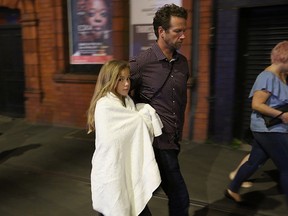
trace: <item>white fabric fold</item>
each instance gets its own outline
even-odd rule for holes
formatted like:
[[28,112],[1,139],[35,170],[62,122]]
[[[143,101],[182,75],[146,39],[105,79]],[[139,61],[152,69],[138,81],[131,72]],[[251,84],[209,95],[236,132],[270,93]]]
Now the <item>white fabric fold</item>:
[[137,103],[136,106],[136,108],[139,112],[144,118],[147,122],[147,124],[151,123],[151,125],[149,129],[153,131],[153,136],[155,136],[156,137],[161,135],[162,133],[163,124],[159,116],[154,108],[148,104],[142,103]]
[[151,127],[153,124],[148,117],[137,111],[131,98],[127,96],[126,103],[126,107],[124,107],[119,99],[114,94],[110,93],[98,101],[95,112],[95,124],[96,128],[95,135],[95,142],[96,148],[92,160],[91,185],[93,208],[106,216],[138,216],[151,198],[153,193],[158,187],[161,181],[159,172],[152,147],[153,137],[151,133]]

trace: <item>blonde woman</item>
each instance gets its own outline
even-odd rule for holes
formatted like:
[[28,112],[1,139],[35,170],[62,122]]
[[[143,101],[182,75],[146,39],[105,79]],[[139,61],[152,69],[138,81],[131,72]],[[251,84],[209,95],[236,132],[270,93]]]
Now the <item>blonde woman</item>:
[[91,184],[93,208],[99,212],[106,216],[126,216],[151,215],[147,205],[154,191],[161,184],[160,176],[152,147],[153,137],[162,133],[154,129],[161,128],[162,125],[160,120],[152,107],[147,107],[145,104],[140,111],[137,110],[133,101],[128,95],[130,88],[130,68],[128,62],[119,60],[111,60],[104,64],[100,71],[97,81],[94,94],[92,98],[88,112],[88,127],[90,132],[95,130],[95,150],[92,160]]

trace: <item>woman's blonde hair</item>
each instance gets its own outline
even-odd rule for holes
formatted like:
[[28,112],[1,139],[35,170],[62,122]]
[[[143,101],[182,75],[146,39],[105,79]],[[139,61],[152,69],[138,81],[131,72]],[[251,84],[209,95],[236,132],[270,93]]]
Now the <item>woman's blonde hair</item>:
[[104,96],[109,92],[111,92],[115,93],[115,90],[117,86],[117,82],[120,74],[124,69],[130,69],[129,63],[127,61],[119,60],[110,60],[103,65],[98,76],[93,96],[92,97],[89,108],[87,112],[87,117],[88,133],[89,133],[95,130],[95,120],[94,116],[96,105],[98,100]]

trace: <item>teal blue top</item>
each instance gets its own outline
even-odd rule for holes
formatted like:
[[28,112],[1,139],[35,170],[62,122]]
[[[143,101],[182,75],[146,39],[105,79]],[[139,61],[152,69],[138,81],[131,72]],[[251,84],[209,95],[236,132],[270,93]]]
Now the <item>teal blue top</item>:
[[[288,86],[279,79],[274,73],[267,71],[263,71],[258,75],[249,95],[249,98],[253,99],[252,98],[255,92],[259,90],[265,90],[272,94],[271,95],[266,102],[267,105],[271,107],[275,107],[283,105],[287,103],[288,103]],[[252,131],[259,132],[273,132],[288,133],[288,124],[283,123],[267,128],[265,124],[261,114],[258,112],[253,110],[251,116],[251,120],[250,127]]]

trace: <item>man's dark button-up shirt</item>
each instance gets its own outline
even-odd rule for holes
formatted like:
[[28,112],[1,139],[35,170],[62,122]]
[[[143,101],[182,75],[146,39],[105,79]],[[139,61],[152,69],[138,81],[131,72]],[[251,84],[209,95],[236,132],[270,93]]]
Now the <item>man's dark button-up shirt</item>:
[[[181,54],[175,51],[172,61],[171,59],[169,62],[156,42],[152,47],[141,53],[136,57],[130,60],[131,74],[131,90],[135,89],[135,92],[140,92],[148,98],[152,98],[149,103],[156,111],[160,117],[163,123],[163,133],[160,137],[156,137],[153,146],[162,149],[179,149],[178,142],[174,139],[176,135],[181,136],[184,122],[184,115],[187,99],[187,81],[189,77],[189,71],[187,59]],[[162,87],[162,90],[158,90]]]

